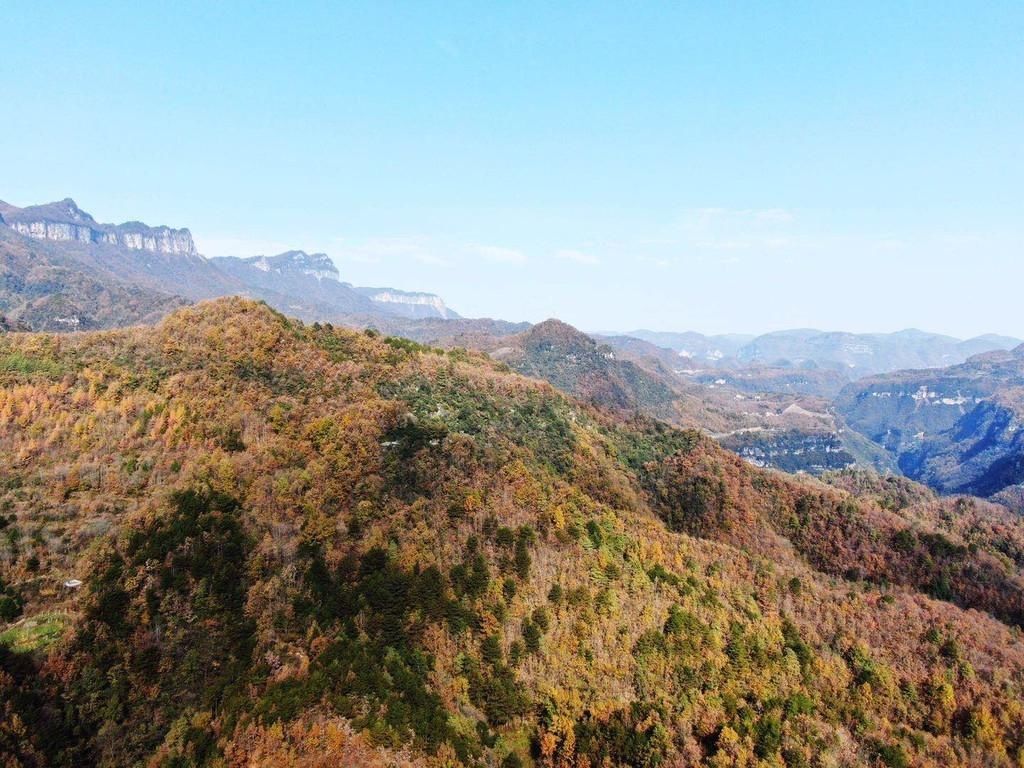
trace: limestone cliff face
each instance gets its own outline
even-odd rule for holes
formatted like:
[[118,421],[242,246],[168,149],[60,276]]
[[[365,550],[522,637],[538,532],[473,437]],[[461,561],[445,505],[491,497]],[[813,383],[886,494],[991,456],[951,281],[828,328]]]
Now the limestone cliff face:
[[240,260],[264,273],[275,273],[281,275],[303,275],[313,277],[319,280],[327,280],[340,281],[339,272],[331,259],[325,253],[316,253],[310,254],[300,250],[295,250],[272,256],[256,256]]
[[196,256],[197,252],[190,232],[186,229],[174,229],[164,226],[150,227],[138,222],[129,222],[121,225],[103,224],[96,222],[92,216],[78,208],[74,201],[69,198],[62,201],[43,205],[20,208],[4,204],[0,212],[5,223],[20,234],[37,239],[68,242],[103,243],[131,249],[189,256]]
[[414,319],[425,318],[432,318],[453,319],[461,317],[448,307],[440,296],[430,293],[405,291],[389,288],[358,287],[357,291],[371,299],[379,308],[389,313]]

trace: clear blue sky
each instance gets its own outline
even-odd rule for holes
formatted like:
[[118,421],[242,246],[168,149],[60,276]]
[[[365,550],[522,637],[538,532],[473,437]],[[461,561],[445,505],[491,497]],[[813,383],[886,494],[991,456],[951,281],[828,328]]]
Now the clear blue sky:
[[135,219],[191,228],[206,255],[245,255],[295,248],[327,251],[352,283],[437,291],[463,314],[535,320],[555,315],[589,330],[636,328],[755,331],[801,326],[862,331],[917,327],[963,335],[989,331],[1024,334],[1024,2],[904,3],[432,3],[141,3],[2,1],[0,198],[22,205],[70,196],[103,221]]

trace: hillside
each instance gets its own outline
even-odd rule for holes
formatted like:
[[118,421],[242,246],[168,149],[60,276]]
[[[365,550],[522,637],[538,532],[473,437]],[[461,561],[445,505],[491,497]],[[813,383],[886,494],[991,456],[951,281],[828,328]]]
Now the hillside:
[[109,273],[99,273],[68,255],[59,247],[24,236],[0,224],[0,313],[11,320],[36,330],[63,331],[99,329],[153,321],[184,304],[183,300],[166,293],[120,280]]
[[500,339],[501,347],[491,352],[492,357],[504,362],[522,374],[545,380],[576,397],[596,405],[616,410],[641,410],[669,421],[679,416],[673,404],[678,395],[671,386],[671,377],[663,371],[644,370],[632,362],[618,360],[610,347],[598,344],[594,339],[561,321],[551,319],[533,326],[521,335]]
[[479,346],[523,375],[539,378],[584,401],[613,411],[642,413],[680,427],[700,429],[757,466],[812,473],[840,469],[858,462],[867,467],[888,467],[884,452],[863,438],[842,428],[829,411],[827,399],[788,392],[757,393],[723,378],[705,378],[671,367],[679,362],[670,351],[640,340],[623,337],[593,338],[558,320],[547,320],[521,334],[487,340]]
[[0,479],[0,594],[0,751],[8,765],[538,765],[1015,765],[1024,760],[1024,589],[1020,521],[977,506],[971,530],[945,529],[913,504],[880,503],[865,482],[849,491],[753,468],[698,434],[590,408],[480,355],[290,320],[255,302],[227,299],[179,311],[155,327],[63,336],[0,335]]
[[940,369],[905,371],[866,379],[845,387],[835,403],[849,425],[890,451],[903,473],[945,493],[969,493],[987,497],[1024,481],[1024,445],[1020,421],[1024,412],[1024,346],[1008,352],[992,352],[974,356],[964,364]]

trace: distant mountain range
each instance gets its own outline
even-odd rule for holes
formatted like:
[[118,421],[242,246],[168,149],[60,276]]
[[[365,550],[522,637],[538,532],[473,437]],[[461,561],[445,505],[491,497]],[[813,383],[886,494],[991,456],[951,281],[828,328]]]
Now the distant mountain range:
[[968,493],[980,496],[992,496],[1024,483],[1024,344],[1011,351],[997,351],[976,355],[961,364],[940,369],[902,371],[863,379],[847,386],[836,399],[836,408],[849,425],[888,450],[903,473],[945,493]]
[[82,262],[77,248],[69,248],[68,244],[35,240],[0,225],[0,313],[13,323],[39,331],[69,331],[107,328],[154,321],[187,303],[184,299],[119,277],[114,270]]
[[963,340],[948,336],[911,329],[890,333],[859,334],[842,332],[827,332],[811,329],[795,329],[769,333],[758,336],[730,335],[704,336],[698,333],[669,333],[640,330],[624,334],[673,350],[681,359],[676,367],[682,369],[746,367],[753,365],[808,369],[825,369],[841,373],[846,380],[902,369],[937,367],[957,364],[976,354],[997,349],[1011,349],[1022,343],[1020,339],[990,334]]
[[337,322],[355,325],[386,324],[393,319],[458,318],[437,295],[386,288],[359,288],[341,281],[336,265],[324,254],[310,254],[296,250],[273,256],[207,259],[198,252],[189,230],[131,222],[119,225],[101,224],[70,199],[22,208],[0,201],[0,244],[3,251],[4,284],[0,290],[0,313],[40,330],[72,330],[109,327],[154,320],[184,302],[239,294],[263,300],[278,310],[305,319]]

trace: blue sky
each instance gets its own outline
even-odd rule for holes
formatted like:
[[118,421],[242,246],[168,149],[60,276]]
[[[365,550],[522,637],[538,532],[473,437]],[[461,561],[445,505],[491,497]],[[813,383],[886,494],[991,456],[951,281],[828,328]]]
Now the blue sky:
[[22,205],[70,196],[103,221],[141,220],[191,228],[206,255],[246,255],[295,248],[328,252],[349,282],[436,291],[464,315],[536,320],[555,315],[586,329],[655,329],[758,332],[792,326],[881,332],[911,326],[963,335],[992,331],[1024,336],[1024,316],[1018,311],[1024,276],[1024,15],[1023,3],[457,3],[102,3],[2,0],[0,198]]

